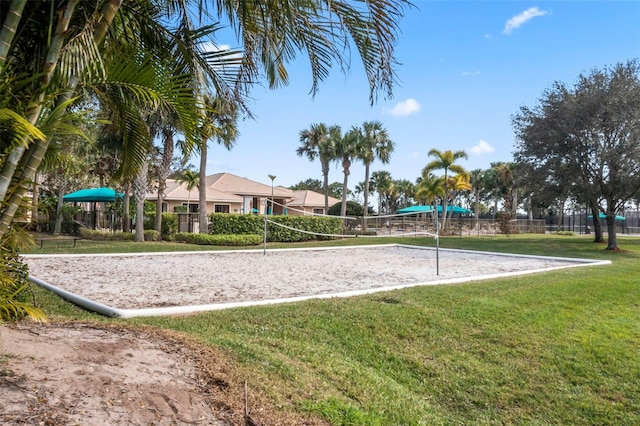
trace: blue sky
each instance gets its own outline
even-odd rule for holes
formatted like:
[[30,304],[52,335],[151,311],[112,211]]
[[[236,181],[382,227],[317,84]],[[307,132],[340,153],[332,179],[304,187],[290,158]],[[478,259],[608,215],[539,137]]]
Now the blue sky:
[[[337,68],[313,99],[310,94],[311,79],[307,63],[302,60],[290,65],[290,85],[276,91],[258,85],[252,90],[254,119],[239,122],[240,138],[231,152],[215,144],[210,144],[207,173],[227,172],[268,184],[268,174],[276,175],[275,185],[289,186],[309,178],[322,179],[320,164],[296,155],[300,131],[317,122],[340,125],[344,131],[365,121],[380,120],[397,146],[389,164],[374,163],[371,171],[388,170],[394,179],[415,180],[431,159],[427,154],[430,149],[465,150],[470,158],[459,163],[469,170],[489,168],[492,162],[511,161],[514,143],[511,117],[522,105],[533,106],[555,80],[572,85],[581,73],[640,57],[640,1],[470,1],[415,1],[416,8],[409,11],[400,24],[401,31],[397,48],[399,86],[395,88],[393,100],[380,100],[372,107],[369,103],[368,84],[356,56],[346,77]],[[349,188],[364,180],[364,167],[357,162],[352,166]],[[331,166],[330,182],[343,181],[342,169],[338,164]]]

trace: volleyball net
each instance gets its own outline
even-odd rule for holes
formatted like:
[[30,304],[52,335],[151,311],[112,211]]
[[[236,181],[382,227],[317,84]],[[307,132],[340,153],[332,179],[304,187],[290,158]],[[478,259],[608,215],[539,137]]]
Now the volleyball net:
[[337,218],[342,220],[342,231],[338,234],[317,233],[289,226],[270,219],[271,215],[265,215],[265,221],[270,226],[280,227],[310,235],[327,238],[378,237],[391,237],[414,236],[437,237],[434,219],[430,213],[412,213],[366,216],[340,216],[311,212],[285,206],[274,201],[273,204],[282,208],[288,215]]

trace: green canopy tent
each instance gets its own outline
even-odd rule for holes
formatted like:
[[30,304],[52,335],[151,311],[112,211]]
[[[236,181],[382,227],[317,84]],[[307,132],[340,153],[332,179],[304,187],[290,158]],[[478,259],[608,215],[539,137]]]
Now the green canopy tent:
[[[616,215],[615,219],[618,221],[622,221],[626,220],[626,218],[622,216]],[[606,217],[607,216],[603,213],[599,213],[599,219],[605,219]],[[591,220],[593,219],[593,215],[588,215],[587,219]]]
[[93,221],[93,228],[96,229],[97,225],[97,215],[96,202],[114,202],[118,199],[122,199],[125,194],[115,191],[114,189],[106,187],[101,187],[99,188],[88,188],[79,190],[68,194],[63,197],[63,202],[88,202],[92,203]]

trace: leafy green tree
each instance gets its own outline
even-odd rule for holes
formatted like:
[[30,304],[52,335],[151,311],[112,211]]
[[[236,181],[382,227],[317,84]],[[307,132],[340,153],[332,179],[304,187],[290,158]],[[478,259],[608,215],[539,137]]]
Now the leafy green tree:
[[289,187],[289,189],[294,190],[309,190],[321,193],[323,192],[323,184],[321,180],[310,178]]
[[538,173],[545,173],[577,199],[590,206],[594,218],[598,218],[601,211],[606,215],[608,235],[607,250],[618,249],[615,218],[628,200],[632,200],[640,190],[640,61],[634,60],[599,70],[595,69],[587,75],[580,75],[575,85],[571,89],[558,81],[544,93],[537,106],[532,109],[524,107],[512,118],[517,137],[516,160],[527,164]]
[[448,179],[450,171],[460,175],[468,172],[463,167],[454,163],[460,159],[467,159],[467,154],[463,151],[456,151],[454,152],[449,150],[443,151],[436,149],[429,150],[428,156],[436,158],[434,160],[427,164],[423,170],[423,176],[428,176],[431,171],[436,170],[444,170],[443,181],[443,188],[445,196],[443,197],[442,216],[442,220],[440,224],[442,230],[446,229],[446,215],[448,203],[448,199],[447,195],[449,190],[448,186],[449,184]]

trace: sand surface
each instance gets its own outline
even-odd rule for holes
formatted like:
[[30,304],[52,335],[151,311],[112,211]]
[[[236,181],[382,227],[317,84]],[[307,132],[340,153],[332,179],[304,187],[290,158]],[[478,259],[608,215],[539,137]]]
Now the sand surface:
[[439,250],[439,276],[436,272],[436,250],[392,246],[380,247],[351,247],[326,250],[267,250],[266,255],[260,250],[248,252],[204,252],[184,254],[168,253],[152,255],[134,255],[35,257],[27,258],[31,275],[70,292],[118,309],[135,309],[174,306],[184,306],[266,300],[315,295],[321,295],[405,285],[513,272],[572,266],[575,261],[496,255]]

